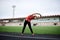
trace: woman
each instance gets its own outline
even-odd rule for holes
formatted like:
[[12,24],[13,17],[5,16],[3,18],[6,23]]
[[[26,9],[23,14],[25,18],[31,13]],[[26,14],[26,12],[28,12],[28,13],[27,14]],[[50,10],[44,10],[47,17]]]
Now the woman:
[[39,13],[36,13],[32,14],[26,17],[24,23],[24,25],[22,31],[22,35],[23,35],[26,25],[28,24],[30,30],[32,34],[33,35],[34,35],[33,31],[31,27],[31,20],[37,18],[36,14],[40,15],[41,16]]

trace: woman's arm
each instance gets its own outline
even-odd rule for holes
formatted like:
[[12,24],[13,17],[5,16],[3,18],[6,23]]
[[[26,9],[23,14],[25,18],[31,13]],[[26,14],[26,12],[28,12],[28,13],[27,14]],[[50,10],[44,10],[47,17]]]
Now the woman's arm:
[[[35,13],[31,15],[38,15],[40,16],[38,17],[42,17],[40,13]],[[38,16],[36,16],[36,17],[37,17]]]
[[40,13],[34,13],[30,15],[35,16],[34,20],[35,19],[38,19],[42,17]]
[[36,15],[36,14],[41,16],[41,14],[39,13],[34,13],[31,15]]

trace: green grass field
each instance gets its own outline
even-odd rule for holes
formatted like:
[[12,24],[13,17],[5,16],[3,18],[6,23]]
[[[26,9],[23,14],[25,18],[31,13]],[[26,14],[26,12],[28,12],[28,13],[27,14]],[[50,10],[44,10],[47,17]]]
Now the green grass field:
[[[37,34],[60,34],[60,26],[33,26],[32,28],[34,33]],[[22,27],[16,26],[0,26],[0,32],[17,32],[21,33],[22,29]],[[28,27],[27,26],[24,33],[31,33]]]

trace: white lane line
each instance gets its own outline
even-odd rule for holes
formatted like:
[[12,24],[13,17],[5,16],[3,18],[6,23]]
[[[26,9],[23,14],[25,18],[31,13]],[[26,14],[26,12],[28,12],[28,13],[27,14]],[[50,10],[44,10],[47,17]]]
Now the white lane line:
[[20,36],[12,35],[0,34],[0,36],[4,36],[11,37],[16,37],[25,38],[29,38],[40,39],[59,39],[57,38],[50,38],[40,37],[36,37],[32,36],[34,37],[30,36]]

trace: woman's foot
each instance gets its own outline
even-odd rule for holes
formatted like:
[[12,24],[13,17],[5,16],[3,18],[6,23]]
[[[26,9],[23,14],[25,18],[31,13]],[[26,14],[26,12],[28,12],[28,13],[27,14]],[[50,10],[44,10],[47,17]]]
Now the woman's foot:
[[34,32],[32,35],[34,36]]
[[20,35],[25,35],[23,33]]

